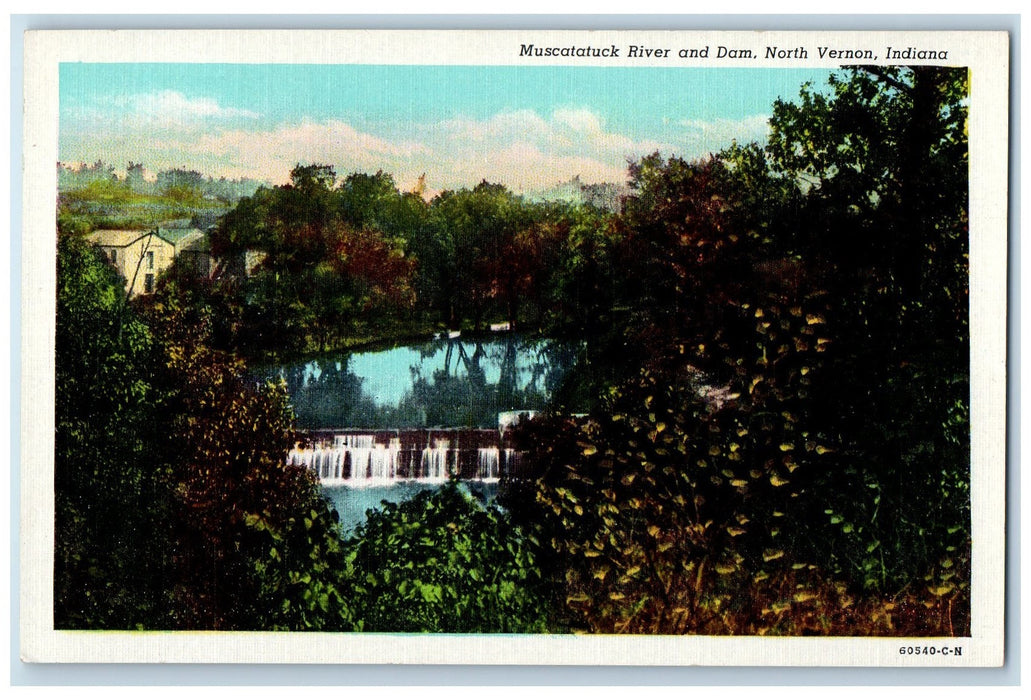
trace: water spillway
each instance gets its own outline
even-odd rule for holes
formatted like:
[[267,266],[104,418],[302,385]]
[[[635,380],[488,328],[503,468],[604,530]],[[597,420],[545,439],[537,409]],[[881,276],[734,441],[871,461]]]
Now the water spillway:
[[343,484],[353,487],[385,485],[404,480],[443,482],[453,477],[465,480],[494,481],[517,472],[520,453],[504,444],[504,433],[495,429],[458,429],[415,429],[388,431],[321,430],[310,433],[305,441],[296,445],[288,454],[288,463],[308,468],[325,484]]

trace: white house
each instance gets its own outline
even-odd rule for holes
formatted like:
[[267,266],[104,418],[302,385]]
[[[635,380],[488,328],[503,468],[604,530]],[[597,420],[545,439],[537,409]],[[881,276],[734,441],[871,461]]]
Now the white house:
[[119,272],[126,281],[126,289],[130,296],[141,294],[149,294],[154,291],[158,275],[172,265],[176,254],[176,246],[161,231],[117,230],[99,230],[86,235],[86,239],[102,250],[110,262]]

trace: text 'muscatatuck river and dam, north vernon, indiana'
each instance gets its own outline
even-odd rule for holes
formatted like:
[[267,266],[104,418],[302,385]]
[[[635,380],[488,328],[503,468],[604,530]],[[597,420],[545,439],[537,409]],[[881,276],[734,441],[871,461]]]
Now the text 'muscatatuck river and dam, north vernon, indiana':
[[947,60],[949,51],[944,49],[909,46],[886,46],[881,54],[870,48],[854,48],[823,46],[767,46],[762,50],[746,47],[734,47],[723,45],[708,45],[692,47],[662,47],[633,44],[621,46],[614,44],[603,46],[542,46],[532,43],[520,44],[519,58],[548,58],[679,59],[750,60],[801,60],[813,58],[836,60],[904,61],[919,60]]

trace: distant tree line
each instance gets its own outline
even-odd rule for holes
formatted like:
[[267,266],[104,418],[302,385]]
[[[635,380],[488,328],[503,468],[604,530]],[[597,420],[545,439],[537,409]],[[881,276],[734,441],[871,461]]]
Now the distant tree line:
[[157,226],[172,228],[185,224],[199,228],[209,228],[242,197],[252,194],[260,184],[246,179],[234,180],[206,177],[195,171],[180,168],[160,171],[153,182],[145,178],[143,164],[129,161],[124,178],[119,176],[112,165],[98,161],[90,165],[81,164],[75,166],[58,163],[58,230],[64,233],[86,233],[100,229],[151,229]]
[[226,203],[232,203],[241,198],[253,194],[261,184],[257,181],[247,178],[232,179],[223,177],[215,178],[184,167],[161,170],[156,173],[154,180],[145,179],[144,163],[128,161],[124,176],[119,176],[112,164],[97,161],[91,164],[58,164],[58,192],[65,192],[87,189],[101,185],[120,185],[129,192],[141,195],[177,197],[181,198],[189,196],[219,200]]

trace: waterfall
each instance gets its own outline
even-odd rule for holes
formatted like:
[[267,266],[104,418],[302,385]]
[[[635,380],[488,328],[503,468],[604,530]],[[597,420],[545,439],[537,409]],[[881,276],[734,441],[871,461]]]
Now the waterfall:
[[450,447],[450,440],[439,438],[434,440],[434,447],[426,447],[423,452],[421,468],[421,474],[423,478],[434,480],[445,480],[449,477],[448,464],[448,454]]
[[495,480],[499,478],[500,474],[500,451],[498,447],[486,447],[478,449],[477,474],[477,478],[485,480]]
[[498,433],[491,435],[488,431],[460,433],[456,430],[426,432],[416,430],[408,432],[399,431],[394,435],[349,433],[323,436],[315,439],[314,444],[298,445],[288,453],[287,463],[308,469],[323,482],[340,483],[353,487],[380,486],[404,480],[443,482],[455,475],[464,479],[494,481],[512,473],[517,457],[515,449],[498,446]]
[[399,458],[401,449],[399,438],[393,438],[388,445],[380,444],[375,444],[371,449],[368,456],[369,464],[369,478],[374,481],[381,482],[391,482],[397,480]]

